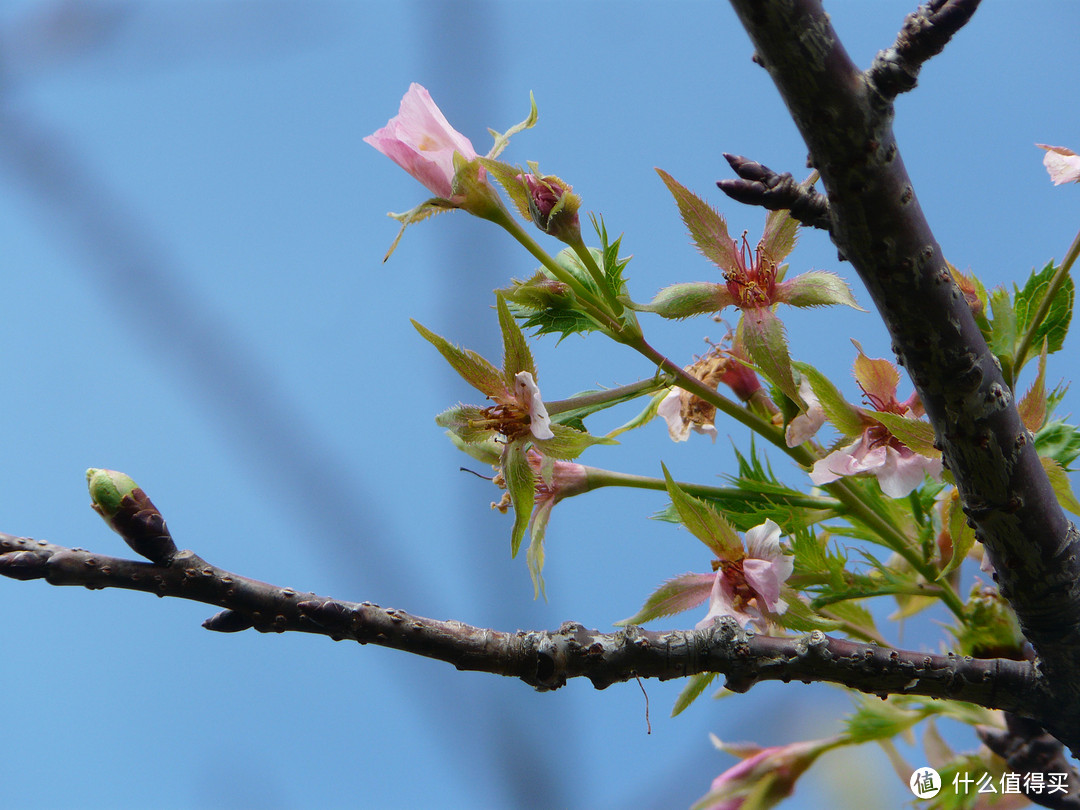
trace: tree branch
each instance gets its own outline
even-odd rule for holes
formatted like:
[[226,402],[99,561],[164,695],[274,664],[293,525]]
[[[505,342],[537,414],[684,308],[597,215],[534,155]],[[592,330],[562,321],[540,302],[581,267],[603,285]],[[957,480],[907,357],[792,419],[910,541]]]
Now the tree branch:
[[740,179],[736,180],[728,179],[717,181],[717,186],[732,199],[745,204],[762,206],[770,210],[788,209],[793,218],[808,226],[830,231],[831,221],[827,197],[815,190],[796,181],[790,173],[779,174],[761,164],[743,157],[725,153],[724,156]]
[[0,533],[0,574],[19,580],[42,579],[53,585],[80,585],[90,589],[121,588],[207,603],[226,609],[204,622],[206,628],[224,633],[254,628],[262,632],[300,631],[379,645],[445,661],[461,670],[480,671],[518,678],[541,691],[557,689],[574,677],[587,677],[598,690],[639,676],[667,680],[705,672],[724,673],[728,689],[743,693],[759,681],[772,680],[835,683],[875,695],[902,694],[961,700],[987,707],[1023,712],[1043,699],[1034,667],[1028,662],[1003,659],[975,659],[902,650],[829,637],[817,631],[797,639],[749,634],[728,617],[703,630],[655,632],[632,626],[615,633],[602,633],[569,621],[556,631],[500,632],[451,621],[433,620],[365,602],[348,602],[260,582],[214,567],[190,551],[178,551],[167,565],[132,561]]
[[[756,48],[756,59],[769,71],[810,150],[811,163],[819,170],[830,201],[833,240],[864,281],[891,334],[898,361],[907,368],[921,398],[978,539],[987,546],[1001,592],[1014,609],[1024,633],[1038,654],[1038,669],[1054,699],[1033,716],[1076,753],[1080,751],[1080,595],[1080,536],[1063,514],[999,368],[952,277],[917,200],[894,138],[892,96],[876,85],[875,74],[863,74],[852,63],[818,0],[731,0]],[[937,0],[919,12],[940,30],[910,25],[903,50],[915,65],[941,48],[977,6],[976,0]]]
[[1007,730],[981,727],[977,728],[978,736],[989,749],[1005,760],[1011,772],[1027,774],[1044,774],[1044,784],[1050,784],[1050,774],[1066,774],[1067,792],[1035,790],[1026,785],[1022,785],[1026,797],[1035,804],[1060,810],[1080,810],[1080,776],[1068,760],[1061,743],[1042,730],[1036,723],[1007,712],[1005,716]]

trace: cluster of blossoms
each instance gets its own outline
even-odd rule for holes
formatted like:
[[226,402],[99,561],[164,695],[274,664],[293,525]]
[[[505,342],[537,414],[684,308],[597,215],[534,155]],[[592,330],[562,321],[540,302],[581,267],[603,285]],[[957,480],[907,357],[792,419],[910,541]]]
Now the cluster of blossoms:
[[[510,547],[515,555],[526,532],[531,538],[527,559],[537,592],[542,592],[543,542],[551,511],[560,500],[609,484],[612,474],[573,462],[591,444],[611,442],[584,432],[583,418],[619,400],[615,394],[601,407],[584,395],[548,407],[540,395],[535,364],[515,317],[543,332],[603,331],[656,361],[637,326],[635,311],[677,319],[738,308],[738,325],[727,338],[681,372],[664,357],[662,365],[684,384],[656,397],[638,424],[660,415],[673,442],[685,442],[692,431],[716,438],[717,403],[731,414],[738,406],[712,393],[725,384],[756,419],[755,428],[804,466],[811,482],[837,496],[859,497],[862,488],[833,484],[846,476],[873,475],[885,496],[903,498],[930,479],[940,479],[943,465],[917,393],[898,400],[899,372],[890,361],[867,357],[858,343],[853,375],[869,408],[852,405],[813,367],[792,360],[777,306],[814,307],[840,304],[859,309],[847,284],[832,272],[808,271],[788,280],[784,261],[796,244],[798,225],[785,210],[770,212],[758,244],[730,237],[724,218],[708,204],[660,170],[697,249],[721,271],[722,280],[681,283],[663,288],[648,305],[631,301],[622,283],[623,260],[599,224],[602,249],[585,247],[578,220],[581,200],[560,177],[495,161],[511,135],[534,124],[536,113],[501,135],[487,156],[479,156],[469,139],[452,128],[424,88],[414,83],[402,100],[398,116],[364,140],[406,170],[435,196],[405,214],[392,214],[406,226],[442,210],[461,209],[504,227],[544,264],[534,278],[497,292],[497,310],[504,343],[503,369],[416,324],[416,328],[491,405],[456,405],[436,417],[463,450],[496,467],[495,482],[507,491],[496,509],[515,512]],[[636,624],[708,605],[696,628],[704,631],[725,617],[761,632],[802,627],[823,616],[788,583],[799,559],[779,542],[784,531],[771,517],[739,534],[709,500],[691,495],[664,470],[664,481],[676,518],[714,553],[711,573],[688,573],[666,581],[625,624]],[[843,736],[747,752],[743,761],[719,776],[699,806],[717,810],[737,810],[752,796],[756,806],[768,807],[790,793],[796,779],[821,753],[853,740]],[[902,544],[890,545],[925,581],[951,574],[975,541],[964,533],[958,496],[952,491],[938,501],[940,565],[935,568]],[[1053,183],[1080,182],[1080,157],[1067,148],[1040,145]],[[570,246],[553,259],[508,214],[489,178],[501,185],[523,219]],[[1047,412],[1041,360],[1038,394],[1019,407],[1030,431],[1040,430]],[[987,322],[985,292],[973,280],[955,277],[982,328]],[[814,438],[827,419],[843,437],[827,451]],[[801,525],[788,528],[797,548],[801,531],[823,518],[806,505]],[[842,581],[848,571],[818,568],[819,580]],[[770,498],[777,490],[766,488],[752,493]],[[842,594],[841,600],[875,594]]]

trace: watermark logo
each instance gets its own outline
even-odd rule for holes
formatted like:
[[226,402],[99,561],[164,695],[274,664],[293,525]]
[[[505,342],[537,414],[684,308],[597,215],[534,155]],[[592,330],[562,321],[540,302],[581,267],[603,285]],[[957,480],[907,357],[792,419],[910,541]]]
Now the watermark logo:
[[909,781],[909,786],[913,794],[920,799],[927,799],[935,797],[941,789],[942,784],[940,775],[935,769],[928,767],[923,767],[914,771]]

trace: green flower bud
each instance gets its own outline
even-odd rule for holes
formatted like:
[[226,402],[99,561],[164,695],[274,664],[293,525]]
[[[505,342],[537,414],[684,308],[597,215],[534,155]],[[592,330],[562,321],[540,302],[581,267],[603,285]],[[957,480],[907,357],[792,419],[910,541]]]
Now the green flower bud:
[[91,468],[85,472],[93,508],[113,530],[120,534],[135,552],[160,565],[169,565],[178,551],[162,516],[143,490],[127,475],[116,471]]

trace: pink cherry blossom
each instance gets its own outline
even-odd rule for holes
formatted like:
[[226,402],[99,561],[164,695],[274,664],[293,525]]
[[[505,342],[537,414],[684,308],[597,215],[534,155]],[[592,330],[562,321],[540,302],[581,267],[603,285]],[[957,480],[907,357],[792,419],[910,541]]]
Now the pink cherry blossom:
[[904,497],[923,482],[925,474],[938,479],[942,471],[941,458],[921,455],[902,442],[889,428],[890,420],[895,430],[908,423],[903,420],[915,421],[925,412],[916,392],[901,403],[896,396],[900,376],[893,364],[884,359],[867,357],[857,342],[859,352],[854,368],[856,380],[874,411],[860,408],[856,410],[863,429],[855,441],[830,453],[816,462],[810,473],[811,480],[818,485],[827,484],[846,476],[869,472],[876,476],[883,492],[891,498]]
[[780,598],[781,586],[793,572],[794,558],[782,553],[779,540],[781,533],[780,527],[770,519],[763,524],[752,528],[745,533],[746,554],[738,559],[720,560],[714,579],[709,599],[708,614],[696,625],[697,629],[707,628],[719,617],[730,616],[736,619],[743,628],[753,622],[767,628],[770,615],[782,614],[787,608],[786,602]]
[[1054,184],[1059,185],[1071,182],[1080,182],[1080,156],[1068,148],[1041,144],[1035,144],[1046,151],[1043,162]]
[[452,184],[455,172],[453,158],[455,151],[470,161],[478,156],[469,139],[454,129],[450,125],[425,88],[413,82],[401,102],[398,115],[390,120],[386,126],[363,139],[367,143],[391,159],[440,198],[449,198],[453,195]]
[[810,474],[811,481],[818,485],[829,483],[845,476],[868,472],[876,476],[883,492],[891,498],[904,497],[923,482],[925,474],[935,478],[940,476],[942,469],[942,460],[929,458],[918,454],[902,444],[880,425],[868,426],[857,441],[833,452],[816,462]]

